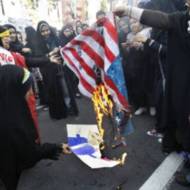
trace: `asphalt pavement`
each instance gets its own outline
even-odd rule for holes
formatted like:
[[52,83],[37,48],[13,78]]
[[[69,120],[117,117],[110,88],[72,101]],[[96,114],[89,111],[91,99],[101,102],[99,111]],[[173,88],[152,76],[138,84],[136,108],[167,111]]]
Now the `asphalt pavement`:
[[[121,190],[138,190],[165,158],[165,156],[161,152],[161,145],[156,138],[147,136],[146,132],[155,126],[155,119],[148,115],[141,115],[143,116],[133,117],[133,123],[135,128],[135,132],[127,137],[127,147],[123,147],[113,150],[114,154],[119,157],[121,153],[126,151],[128,155],[127,160],[124,166],[117,166],[113,168],[92,170],[78,159],[75,155],[62,155],[58,161],[46,160],[42,160],[31,169],[24,171],[20,180],[18,190],[116,190],[119,185]],[[83,98],[78,100],[78,105],[80,109],[80,113],[79,117],[70,117],[58,121],[49,119],[48,111],[39,111],[39,119],[42,142],[46,142],[59,143],[67,141],[66,124],[96,124],[96,120],[91,101],[85,98]],[[180,187],[176,189],[176,184],[172,184],[174,188],[169,188],[173,190],[186,190]]]

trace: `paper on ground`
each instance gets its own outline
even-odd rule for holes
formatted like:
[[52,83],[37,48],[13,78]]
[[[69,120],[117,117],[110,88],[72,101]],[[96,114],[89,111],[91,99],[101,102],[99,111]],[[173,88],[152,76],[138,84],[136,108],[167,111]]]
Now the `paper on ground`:
[[113,167],[119,164],[121,162],[117,161],[104,159],[101,158],[101,153],[99,149],[99,144],[98,139],[101,139],[100,136],[97,126],[98,125],[86,125],[68,124],[67,127],[68,143],[73,153],[82,161],[87,165],[93,169],[100,168],[106,168]]

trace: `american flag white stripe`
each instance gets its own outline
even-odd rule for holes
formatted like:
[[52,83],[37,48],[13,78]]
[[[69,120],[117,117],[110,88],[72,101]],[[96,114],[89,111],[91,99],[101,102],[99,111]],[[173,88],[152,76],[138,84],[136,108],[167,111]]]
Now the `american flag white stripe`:
[[84,78],[89,82],[91,86],[95,87],[96,86],[96,82],[94,78],[93,78],[87,73],[86,72],[84,69],[84,66],[83,68],[81,67],[80,69],[80,63],[73,55],[71,51],[68,51],[64,53],[69,57],[73,64],[77,69],[80,74],[79,76],[82,75],[83,77]]
[[78,36],[65,46],[61,51],[64,58],[69,63],[69,67],[75,72],[78,77],[80,82],[79,84],[79,88],[82,93],[90,98],[96,87],[96,74],[93,69],[97,66],[99,67],[103,76],[104,83],[107,87],[109,91],[112,96],[115,103],[121,108],[128,108],[128,103],[117,87],[114,83],[109,77],[106,72],[119,55],[119,49],[118,44],[117,31],[114,22],[113,17],[106,18],[101,21],[101,23],[98,23]]
[[81,93],[86,96],[90,98],[92,97],[92,93],[90,93],[86,88],[85,89],[83,85],[79,80],[79,84],[78,87]]
[[[96,60],[97,65],[101,68],[103,68],[104,64],[104,61],[100,55],[95,51],[93,50],[96,49],[92,47],[87,43],[85,42],[87,41],[78,41],[74,40],[70,43],[72,43],[72,45],[80,45],[80,48],[87,52],[90,57],[95,60]],[[103,53],[102,54],[103,56]]]
[[66,59],[69,64],[69,67],[73,69],[74,71],[75,69],[75,72],[84,88],[91,94],[93,93],[95,89],[92,85],[92,84],[89,83],[83,76],[78,69],[73,63],[69,56],[68,57],[67,53],[63,52],[63,55],[65,59]]
[[[97,31],[93,31],[93,32],[89,30],[84,33],[83,34],[83,35],[90,36],[92,38],[102,46],[103,50],[105,55],[103,56],[106,56],[110,62],[114,62],[112,61],[114,60],[116,56],[113,49],[113,51],[112,52],[110,48],[112,47],[110,46],[108,46],[106,42],[105,44],[105,40],[101,34]],[[107,28],[102,27],[102,31],[103,31]],[[112,38],[111,40],[113,41]],[[104,33],[103,34],[104,36]]]
[[[110,64],[116,59],[114,58],[118,55],[118,51],[114,51],[114,49],[116,46],[116,44],[111,37],[107,39],[108,44],[107,42],[106,44],[102,36],[96,31],[90,30],[88,30],[71,42],[67,47],[72,46],[77,44],[82,46],[84,45],[79,43],[82,42],[84,42],[94,51],[101,57],[101,59],[105,60],[105,57],[110,61],[106,62]],[[105,29],[106,31],[106,28],[102,28]],[[111,49],[112,47],[112,51]]]
[[[93,70],[94,66],[96,65],[95,61],[84,51],[82,49],[81,53],[81,57],[85,60],[89,67]],[[93,71],[93,72],[94,72],[95,71]]]
[[80,64],[76,66],[80,68],[78,69],[85,69],[83,70],[87,73],[86,74],[90,76],[91,78],[96,79],[96,75],[93,70],[94,69],[89,66],[92,65],[92,62],[87,62],[87,60],[83,59],[83,57],[78,54],[76,49],[72,48],[71,49],[70,47],[68,52],[72,54],[74,58],[79,62],[75,64],[79,64],[78,63]]
[[[91,68],[94,73],[93,69],[96,64],[94,60],[95,59],[93,59],[88,55],[90,54],[88,54],[84,51],[81,49],[81,54],[80,55],[83,60],[85,60],[86,64],[90,67],[88,68]],[[77,51],[77,49],[78,45],[75,45],[71,47]],[[66,48],[65,51],[68,51],[66,50],[70,51],[71,48]]]
[[104,77],[104,81],[106,86],[109,90],[110,93],[115,101],[113,102],[115,102],[117,106],[121,108],[122,107],[126,109],[127,107],[128,109],[128,103],[123,95],[121,94],[116,86],[110,78],[105,74]]
[[[108,33],[107,28],[104,28],[104,35],[105,43],[106,43],[109,48],[110,46],[110,49],[114,56],[117,57],[119,54],[119,49],[117,44],[116,44]],[[115,60],[111,60],[112,62]]]
[[[85,43],[87,43],[90,47],[93,51],[94,50],[103,60],[104,54],[104,49],[101,45],[101,44],[96,41],[91,37],[89,36],[85,36],[81,35],[81,38],[76,39],[76,41],[85,41]],[[72,42],[71,43],[72,45]]]
[[114,28],[115,28],[115,24],[114,15],[112,13],[108,13],[107,16],[109,19],[110,24],[111,23]]
[[104,70],[107,71],[111,64],[111,63],[107,58],[105,55],[104,60]]
[[118,38],[117,31],[114,23],[114,26],[110,21],[110,19],[106,18],[104,23],[104,27],[106,27],[108,32],[108,33],[113,40],[117,45],[118,42]]
[[[85,96],[91,98],[92,97],[92,93],[91,93],[85,88],[81,82],[81,80],[79,80],[79,82],[78,87],[81,93]],[[80,75],[78,73],[75,69],[74,66],[73,68],[71,64],[69,64],[69,60],[67,58],[65,53],[65,55],[61,53],[63,57],[64,55],[66,63],[68,60],[67,66],[74,72],[76,76],[80,79]]]

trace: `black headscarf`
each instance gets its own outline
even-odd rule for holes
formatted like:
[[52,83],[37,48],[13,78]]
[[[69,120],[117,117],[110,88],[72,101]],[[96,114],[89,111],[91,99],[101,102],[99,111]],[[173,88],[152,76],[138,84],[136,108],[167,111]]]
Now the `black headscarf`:
[[38,46],[37,34],[36,30],[31,26],[29,26],[25,28],[26,40],[26,45],[24,45],[32,50],[31,54],[34,56],[38,56],[39,55],[41,51],[39,45]]
[[[69,42],[75,37],[75,33],[73,27],[71,25],[67,25],[63,27],[60,32],[59,37],[60,45],[63,47],[64,46]],[[69,36],[68,37],[64,35],[64,31],[67,29],[68,29],[72,31],[72,34]]]
[[17,184],[19,176],[23,168],[25,168],[28,163],[32,159],[33,155],[33,151],[35,146],[35,140],[37,135],[35,129],[33,121],[27,103],[25,99],[25,95],[31,86],[31,80],[30,76],[23,84],[23,79],[25,73],[23,69],[14,65],[6,65],[0,67],[0,123],[0,149],[1,153],[0,160],[0,176],[8,189],[14,189]]
[[0,132],[0,150],[1,154],[0,159],[0,177],[4,183],[7,190],[16,190],[19,178],[23,170],[31,167],[39,160],[48,158],[51,159],[57,159],[62,150],[62,146],[59,145],[46,143],[42,145],[36,144],[35,141],[37,134],[34,125],[32,117],[25,98],[26,92],[31,88],[32,82],[30,74],[25,70],[15,65],[7,65],[3,66],[0,66]]
[[[56,35],[56,31],[45,21],[40,21],[37,26],[37,39],[39,44],[38,44],[41,50],[41,53],[44,54],[48,53],[54,49],[54,48],[59,47],[59,41],[57,36]],[[50,30],[50,35],[48,39],[46,39],[41,35],[41,31],[43,26],[48,26]]]

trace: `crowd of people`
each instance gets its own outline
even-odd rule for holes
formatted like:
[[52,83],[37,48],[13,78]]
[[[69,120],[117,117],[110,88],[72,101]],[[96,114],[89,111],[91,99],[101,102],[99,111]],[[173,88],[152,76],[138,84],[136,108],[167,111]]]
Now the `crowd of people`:
[[[145,111],[147,107],[151,108],[154,104],[156,108],[157,122],[156,127],[147,133],[150,135],[159,137],[163,137],[162,142],[162,151],[166,153],[170,153],[174,151],[182,152],[188,164],[189,161],[190,143],[190,111],[189,107],[190,93],[189,83],[190,77],[189,53],[190,35],[190,0],[183,1],[167,0],[162,1],[153,0],[151,1],[143,1],[139,3],[139,7],[135,7],[127,6],[119,7],[115,10],[115,14],[120,17],[126,17],[133,19],[130,24],[132,33],[127,33],[127,39],[124,45],[125,52],[128,52],[125,59],[126,63],[124,63],[129,93],[131,101],[135,105],[142,106],[134,113],[137,115]],[[184,174],[183,172],[176,175],[176,181],[180,184],[186,186],[190,186],[190,173]],[[144,30],[139,25],[139,23],[146,26]],[[148,27],[151,27],[151,33],[147,33]],[[154,111],[150,109],[150,114],[153,115]],[[130,39],[132,39],[132,43],[130,43]]]
[[[64,46],[83,31],[88,28],[87,24],[78,20],[73,24],[67,24],[59,31],[52,27],[45,21],[40,21],[36,28],[30,26],[25,28],[25,39],[21,33],[12,25],[8,24],[0,26],[0,47],[1,51],[0,60],[0,116],[0,148],[1,152],[5,152],[4,156],[0,156],[0,177],[8,190],[16,190],[17,184],[22,170],[31,167],[38,161],[45,158],[56,159],[61,152],[70,153],[69,147],[65,144],[41,144],[37,117],[36,106],[39,105],[45,110],[49,110],[49,116],[53,119],[61,119],[70,116],[78,116],[79,110],[75,99],[81,97],[77,87],[79,81],[72,71],[68,69],[58,52],[60,48]],[[190,90],[188,83],[190,75],[190,67],[188,63],[189,58],[190,30],[190,12],[189,14],[190,0],[151,0],[149,1],[140,1],[137,7],[124,6],[116,9],[113,13],[120,17],[117,22],[120,49],[123,59],[123,68],[129,95],[129,101],[133,108],[135,116],[137,116],[147,112],[156,118],[156,126],[146,133],[151,136],[158,137],[162,145],[163,152],[168,153],[175,151],[183,152],[188,157],[190,150],[190,112],[189,108]],[[190,186],[190,174],[188,175],[180,175],[176,177],[177,181],[183,185]],[[96,16],[99,20],[107,14],[103,11],[99,11]]]
[[7,190],[16,190],[19,178],[23,170],[33,166],[38,161],[42,159],[57,159],[61,153],[71,153],[67,144],[56,144],[48,143],[42,144],[40,138],[39,130],[36,107],[40,105],[44,111],[49,109],[49,116],[53,119],[61,119],[70,116],[78,116],[78,107],[75,99],[81,96],[77,88],[78,80],[75,76],[64,64],[58,52],[60,49],[88,26],[78,21],[75,29],[69,24],[63,27],[59,33],[45,21],[40,21],[37,26],[37,29],[31,26],[25,27],[25,41],[23,36],[13,25],[7,24],[0,27],[0,49],[1,53],[0,58],[0,115],[1,113],[0,121],[1,125],[0,130],[0,140],[1,142],[0,149],[3,153],[0,159],[0,176]]

